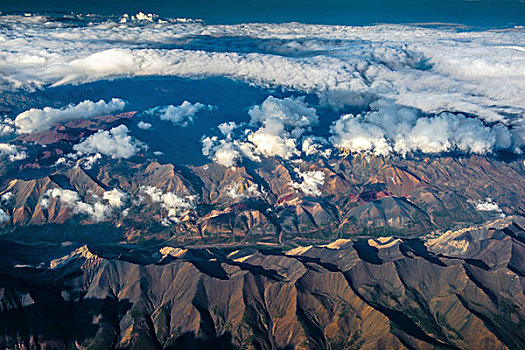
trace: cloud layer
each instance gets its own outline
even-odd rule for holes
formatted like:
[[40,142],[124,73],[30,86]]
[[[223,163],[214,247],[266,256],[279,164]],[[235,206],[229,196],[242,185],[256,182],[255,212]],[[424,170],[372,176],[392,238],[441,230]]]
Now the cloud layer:
[[[331,128],[330,144],[351,151],[386,155],[394,153],[404,155],[411,152],[436,153],[453,151],[481,154],[503,149],[520,153],[525,142],[525,31],[522,27],[507,30],[463,31],[396,25],[382,25],[362,27],[291,24],[208,25],[194,22],[137,20],[123,23],[108,18],[88,19],[80,25],[64,24],[47,17],[0,16],[0,90],[29,89],[126,77],[152,76],[207,77],[225,77],[260,86],[317,94],[321,108],[330,107],[344,115]],[[317,111],[300,98],[270,98],[249,110],[250,125],[222,124],[220,130],[223,136],[203,137],[203,153],[222,165],[233,166],[244,158],[256,161],[268,155],[289,159],[303,155],[328,154],[327,141],[310,133],[309,128],[319,122]],[[44,130],[59,122],[90,117],[123,109],[126,102],[114,98],[110,101],[86,101],[59,109],[49,108],[27,110],[12,120],[5,118],[0,124],[0,135],[10,134],[15,128],[20,133]],[[137,153],[142,145],[121,128],[91,135],[74,148],[81,154],[104,154],[117,158],[128,158]],[[179,106],[161,106],[148,111],[181,127],[192,123],[198,111],[211,110],[212,106],[185,101]],[[350,107],[365,111],[360,114],[347,114]],[[144,122],[138,126],[146,130],[149,125]]]
[[460,31],[396,25],[382,25],[362,27],[282,24],[207,25],[200,23],[167,22],[121,23],[107,19],[99,22],[90,17],[80,26],[64,25],[44,17],[0,16],[0,68],[3,72],[0,82],[1,89],[26,88],[84,82],[110,78],[138,76],[174,76],[191,77],[224,76],[264,86],[281,86],[289,89],[318,93],[326,103],[339,107],[349,104],[365,104],[376,97],[389,98],[400,104],[415,107],[426,113],[450,111],[472,114],[491,120],[501,120],[523,115],[525,102],[522,97],[525,87],[525,51],[523,47],[525,33],[523,29],[483,31]]
[[74,120],[83,119],[88,119],[117,111],[123,110],[126,104],[124,100],[114,98],[108,102],[101,100],[97,102],[86,100],[76,105],[72,104],[59,109],[48,107],[41,109],[32,108],[19,114],[14,121],[18,133],[30,133],[47,130],[57,124]]

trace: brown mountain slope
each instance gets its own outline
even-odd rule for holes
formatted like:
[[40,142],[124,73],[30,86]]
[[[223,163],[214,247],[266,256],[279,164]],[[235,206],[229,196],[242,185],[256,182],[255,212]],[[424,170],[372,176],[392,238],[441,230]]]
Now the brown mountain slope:
[[389,349],[393,348],[506,349],[524,349],[525,305],[524,284],[525,222],[522,218],[509,218],[468,230],[454,231],[436,238],[408,239],[388,237],[353,240],[339,240],[324,246],[297,246],[293,249],[255,247],[223,248],[191,248],[162,246],[147,248],[124,246],[25,245],[4,241],[0,247],[4,258],[1,267],[0,341],[5,348],[64,348],[97,349],[103,348],[230,349],[244,348],[265,349],[293,348],[300,349]]
[[[297,239],[334,239],[358,234],[395,235],[419,235],[438,230],[458,229],[506,215],[523,215],[525,211],[525,172],[523,162],[518,159],[506,162],[493,157],[444,157],[408,159],[358,156],[341,157],[335,156],[328,160],[301,161],[298,166],[275,158],[264,159],[261,164],[247,164],[241,167],[227,168],[214,164],[197,167],[181,167],[142,158],[128,161],[102,158],[91,168],[86,168],[81,161],[43,169],[29,176],[6,178],[0,188],[0,195],[12,196],[10,200],[1,202],[2,209],[12,217],[12,221],[1,224],[5,233],[26,225],[40,225],[48,223],[80,222],[85,225],[103,222],[113,227],[128,227],[120,239],[132,242],[142,238],[174,239],[180,241],[223,242],[256,241],[281,242]],[[92,205],[96,203],[108,204],[103,198],[105,191],[118,190],[129,199],[116,212],[95,219],[81,210],[63,210],[52,203],[53,211],[43,210],[38,206],[51,188],[75,191],[82,202]],[[300,177],[304,176],[322,176],[309,184]]]

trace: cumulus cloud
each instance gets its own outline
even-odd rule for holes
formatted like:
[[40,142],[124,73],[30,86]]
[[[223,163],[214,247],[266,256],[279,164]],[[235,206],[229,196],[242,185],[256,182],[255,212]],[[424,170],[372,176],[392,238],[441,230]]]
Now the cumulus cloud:
[[4,224],[5,223],[10,222],[11,218],[9,214],[4,210],[0,208],[0,224]]
[[[84,169],[89,170],[96,164],[96,162],[102,158],[102,156],[100,153],[96,153],[91,155],[83,157],[81,161],[81,164]],[[58,165],[62,163],[66,163],[68,159],[63,158],[59,158],[55,164]],[[72,155],[73,157],[76,155]],[[63,161],[60,160],[63,159]]]
[[293,98],[289,97],[281,99],[270,96],[260,105],[253,106],[248,112],[251,118],[250,123],[252,129],[245,129],[238,139],[234,139],[232,132],[238,126],[234,123],[224,123],[219,126],[221,133],[227,137],[223,140],[216,137],[207,137],[202,140],[204,155],[208,156],[218,163],[228,167],[234,166],[243,157],[259,162],[261,156],[269,157],[276,156],[286,159],[301,155],[301,151],[297,149],[297,142],[307,130],[318,124],[319,118],[315,109],[307,106],[303,98]]
[[284,159],[288,159],[296,155],[300,155],[300,151],[296,149],[297,140],[305,131],[318,124],[319,118],[315,109],[306,105],[303,98],[288,98],[280,99],[270,96],[261,105],[257,105],[249,110],[252,125],[262,125],[259,129],[248,135],[248,140],[255,145],[257,153],[267,156],[278,156]]
[[126,102],[120,99],[114,98],[107,103],[103,100],[96,102],[86,100],[75,105],[71,104],[65,107],[59,109],[48,107],[41,109],[32,108],[21,113],[15,118],[14,123],[18,133],[31,133],[46,130],[57,124],[74,120],[83,119],[89,119],[94,117],[119,111],[124,109]]
[[231,184],[227,189],[227,195],[234,199],[250,198],[254,198],[263,196],[264,190],[260,189],[258,184],[253,183],[248,185],[241,183],[237,182]]
[[152,125],[153,124],[145,122],[143,121],[139,121],[137,124],[138,128],[139,128],[143,130],[147,130],[151,129]]
[[156,107],[149,110],[145,112],[152,115],[158,115],[160,119],[172,122],[174,125],[179,126],[185,127],[193,123],[196,115],[200,111],[205,110],[212,111],[215,107],[211,105],[205,105],[198,102],[193,104],[188,101],[184,101],[181,105],[177,106],[172,105]]
[[205,137],[202,141],[202,151],[203,155],[210,157],[215,163],[222,165],[226,167],[234,167],[237,163],[242,157],[242,154],[240,148],[235,141],[231,141],[223,140],[218,141],[218,139],[215,135],[214,137]]
[[[2,205],[6,207],[13,203],[13,199],[14,201],[13,193],[11,192],[6,192],[0,196],[0,201]],[[0,225],[5,223],[10,222],[11,218],[9,214],[5,209],[1,208],[0,209]]]
[[0,201],[5,204],[8,203],[10,203],[13,199],[13,193],[11,192],[6,192],[0,196]]
[[0,143],[0,157],[7,157],[8,160],[12,162],[25,159],[27,156],[26,152],[22,151],[19,150],[15,145],[4,143]]
[[93,194],[94,203],[87,203],[83,201],[78,193],[74,191],[58,188],[54,188],[46,191],[40,200],[40,203],[43,208],[48,208],[51,203],[50,199],[53,199],[59,203],[71,209],[74,214],[80,214],[88,216],[93,221],[99,222],[107,220],[114,216],[115,210],[124,206],[128,196],[124,193],[117,189],[106,191],[101,198]]
[[14,123],[15,122],[11,119],[7,117],[0,121],[0,137],[5,136],[6,136],[15,132]]
[[318,155],[328,158],[332,154],[332,149],[328,148],[329,142],[325,138],[317,136],[309,136],[304,138],[302,144],[301,149],[303,154],[307,156]]
[[497,125],[489,126],[479,119],[469,118],[461,114],[444,113],[434,116],[422,116],[418,110],[394,104],[388,101],[381,100],[371,104],[372,111],[358,115],[344,115],[332,125],[331,130],[332,135],[330,140],[334,146],[352,152],[367,152],[379,155],[387,155],[394,152],[403,155],[412,152],[435,153],[454,151],[467,153],[484,154],[500,149],[509,149],[512,145],[512,137],[510,129],[503,125]]
[[263,126],[278,124],[284,129],[290,132],[291,136],[295,138],[300,137],[305,130],[317,124],[319,120],[316,110],[312,107],[308,107],[303,98],[296,98],[288,97],[280,99],[270,95],[261,105],[256,105],[251,108],[248,113],[250,115],[252,124],[257,125],[262,124]]
[[325,178],[325,174],[321,171],[309,171],[303,172],[296,170],[298,174],[302,179],[301,183],[293,182],[292,185],[293,187],[307,195],[314,196],[320,196],[322,193],[319,187],[323,186]]
[[489,211],[502,212],[498,204],[493,201],[490,197],[488,197],[484,200],[485,201],[481,200],[475,203],[476,205],[476,210],[483,211]]
[[135,155],[143,146],[141,142],[128,135],[129,130],[125,125],[121,125],[108,130],[100,130],[96,133],[88,137],[78,144],[73,146],[73,149],[81,155],[94,154],[98,153],[116,158],[129,158]]
[[152,202],[160,203],[162,208],[166,210],[166,216],[163,220],[162,223],[167,226],[175,223],[179,223],[182,216],[188,213],[190,210],[195,208],[194,200],[194,196],[186,196],[185,198],[178,196],[174,193],[170,192],[164,192],[160,189],[152,186],[141,186],[141,191],[149,196]]
[[121,191],[117,189],[114,189],[109,191],[105,191],[102,197],[102,198],[108,202],[110,206],[117,208],[120,208],[126,205],[127,201],[129,200],[129,196],[124,192]]
[[231,121],[232,122],[225,122],[218,125],[218,127],[221,133],[227,138],[231,138],[233,130],[237,127],[237,124],[235,122]]

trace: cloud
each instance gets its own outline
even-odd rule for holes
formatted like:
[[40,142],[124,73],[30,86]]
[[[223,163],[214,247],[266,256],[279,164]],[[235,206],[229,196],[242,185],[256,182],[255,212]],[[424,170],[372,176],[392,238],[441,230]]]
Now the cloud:
[[109,205],[116,208],[120,208],[124,206],[127,202],[129,200],[129,196],[125,193],[117,189],[114,189],[109,191],[105,191],[102,198],[108,201]]
[[13,193],[11,192],[6,192],[0,196],[0,201],[5,204],[6,203],[10,203],[13,199]]
[[302,183],[293,182],[292,185],[293,187],[307,195],[314,196],[320,196],[322,193],[319,187],[323,186],[325,178],[325,174],[321,171],[309,171],[303,172],[296,170],[298,174],[302,179]]
[[253,106],[248,112],[252,129],[245,129],[238,139],[234,139],[233,131],[238,128],[235,123],[224,123],[219,126],[221,133],[227,137],[223,140],[216,137],[206,137],[202,140],[203,148],[203,154],[210,157],[216,162],[227,167],[233,166],[244,157],[258,162],[261,156],[270,157],[276,156],[286,159],[301,155],[301,151],[297,149],[297,144],[302,135],[312,127],[318,124],[319,118],[315,109],[307,106],[303,98],[293,98],[289,97],[281,99],[270,96],[260,105]]
[[142,121],[139,121],[137,124],[138,128],[142,129],[143,130],[147,130],[151,129],[152,125],[152,124]]
[[346,105],[365,105],[375,98],[389,98],[400,104],[412,106],[426,113],[437,114],[444,111],[464,112],[495,121],[523,114],[525,107],[523,96],[525,72],[522,47],[524,32],[519,30],[455,31],[443,29],[396,25],[381,25],[364,27],[291,24],[206,25],[201,23],[157,22],[141,21],[139,32],[135,23],[121,23],[108,17],[102,22],[87,18],[78,26],[64,26],[50,25],[59,22],[3,15],[0,22],[6,40],[0,42],[1,89],[31,88],[133,76],[227,77],[263,86],[276,86],[299,91],[318,93],[326,103],[343,109]]
[[317,136],[308,136],[303,139],[301,149],[303,154],[306,156],[320,155],[327,158],[331,155],[332,149],[328,148],[328,142],[325,138]]
[[233,131],[237,126],[238,125],[234,122],[233,121],[229,122],[225,122],[218,125],[218,128],[223,135],[228,138],[231,138],[231,135]]
[[158,115],[161,120],[171,121],[174,125],[179,126],[185,127],[193,123],[196,115],[199,111],[206,110],[210,111],[217,108],[211,105],[205,105],[198,102],[193,104],[185,100],[181,105],[177,106],[172,105],[156,107],[149,110],[145,112],[152,115]]
[[[96,163],[96,162],[102,158],[102,155],[99,153],[95,153],[95,154],[88,156],[83,157],[82,162],[82,167],[87,170],[90,170]],[[59,161],[61,159],[65,159],[64,160],[63,162],[68,161],[64,158],[60,158],[58,161],[57,159],[57,163],[60,164]]]
[[285,159],[288,159],[295,155],[300,155],[300,153],[296,148],[296,144],[297,140],[305,131],[318,124],[319,118],[314,108],[308,107],[302,98],[288,98],[280,99],[270,96],[261,105],[257,105],[251,108],[248,112],[251,118],[250,124],[255,125],[262,125],[259,129],[248,135],[248,140],[255,145],[257,153],[267,156],[278,156]]
[[217,137],[205,137],[202,141],[202,151],[203,155],[210,157],[215,163],[222,165],[226,167],[234,167],[238,161],[242,158],[241,152],[238,146],[233,142],[229,142],[225,140],[221,140],[217,143]]
[[40,200],[40,204],[44,209],[48,208],[51,203],[50,200],[53,199],[59,203],[71,209],[74,214],[80,214],[85,215],[94,221],[99,222],[107,220],[115,215],[115,209],[118,209],[124,206],[127,199],[128,195],[116,189],[105,192],[101,198],[93,194],[94,203],[87,203],[82,200],[77,192],[59,188],[54,188],[46,191]]
[[216,136],[211,137],[205,137],[201,140],[202,144],[202,153],[218,164],[228,167],[233,167],[243,158],[247,158],[253,161],[261,161],[260,157],[255,152],[255,146],[251,143],[240,140],[233,140],[230,136],[226,139],[220,139]]
[[10,216],[7,212],[0,208],[0,224],[3,224],[7,222],[10,222],[11,218]]
[[[76,84],[104,79],[146,76],[171,76],[200,78],[220,76],[264,87],[275,87],[318,95],[321,103],[346,112],[349,106],[367,109],[370,102],[380,99],[391,99],[395,104],[413,107],[428,115],[438,115],[444,112],[474,116],[489,122],[498,122],[511,127],[515,147],[522,147],[525,141],[524,119],[525,109],[525,60],[522,48],[525,34],[522,30],[455,31],[443,29],[396,25],[381,25],[361,27],[295,24],[280,24],[205,25],[201,23],[159,22],[122,23],[107,17],[102,22],[87,18],[78,26],[52,25],[53,21],[41,20],[46,17],[1,16],[0,22],[5,40],[0,40],[0,90],[43,88],[50,85]],[[291,141],[285,142],[276,150],[266,147],[268,139],[262,132],[254,140],[269,152],[290,151]],[[373,133],[366,138],[373,139],[375,130],[359,125],[364,133]]]
[[27,156],[26,152],[22,151],[21,151],[14,145],[9,144],[5,143],[0,143],[0,157],[6,157],[12,162],[25,159]]
[[280,128],[288,130],[293,138],[297,138],[301,136],[304,131],[318,124],[319,118],[317,114],[316,109],[312,107],[308,107],[303,98],[296,98],[288,97],[281,99],[270,96],[260,105],[256,105],[251,108],[248,113],[251,118],[251,124],[256,125],[262,124],[265,127],[273,128],[277,124]]
[[73,146],[73,149],[82,155],[98,153],[116,158],[129,158],[133,156],[143,147],[144,147],[142,143],[128,135],[129,129],[124,125],[120,125],[109,130],[100,130],[96,133],[88,137],[78,144]]
[[162,223],[167,226],[175,223],[179,223],[182,216],[188,213],[190,210],[195,208],[194,200],[193,196],[180,197],[171,192],[164,192],[160,189],[152,186],[142,186],[141,191],[149,196],[152,202],[160,203],[162,208],[165,209],[167,217],[163,219]]
[[244,183],[237,182],[231,184],[227,189],[227,195],[234,199],[250,198],[254,198],[263,196],[264,190],[260,189],[258,184],[252,183],[248,185]]
[[432,154],[453,151],[459,151],[464,153],[485,154],[500,149],[509,149],[512,145],[512,134],[508,127],[500,124],[489,126],[479,119],[469,118],[461,114],[443,113],[433,116],[424,116],[416,109],[397,105],[389,101],[381,100],[371,104],[372,111],[359,115],[344,115],[332,125],[330,140],[335,147],[354,152],[366,152],[378,155],[387,155],[393,153],[404,155],[413,152],[419,152]]
[[119,111],[124,109],[126,102],[120,99],[114,98],[108,102],[101,100],[97,102],[86,100],[75,105],[71,104],[65,107],[58,109],[47,107],[40,109],[32,108],[21,113],[16,117],[14,122],[18,133],[31,133],[46,130],[57,124],[80,119],[89,119],[94,117]]
[[493,201],[490,197],[487,197],[484,202],[481,200],[476,203],[476,210],[481,211],[491,211],[502,212],[502,211],[498,205],[498,204]]
[[14,126],[14,122],[12,119],[8,118],[4,118],[4,119],[0,121],[0,137],[5,136],[6,136],[15,132]]

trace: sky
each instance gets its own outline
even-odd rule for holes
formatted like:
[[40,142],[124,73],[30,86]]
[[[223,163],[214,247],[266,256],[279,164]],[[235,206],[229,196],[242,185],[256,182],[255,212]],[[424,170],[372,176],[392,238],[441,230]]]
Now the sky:
[[1,0],[0,11],[7,12],[41,12],[60,11],[80,13],[93,13],[105,15],[120,15],[124,13],[135,13],[139,11],[155,13],[161,16],[170,17],[200,18],[209,23],[282,22],[300,22],[304,23],[362,25],[381,23],[441,22],[466,24],[475,27],[488,28],[518,25],[523,25],[525,16],[525,0],[399,0],[395,1],[385,0],[326,0],[322,1],[312,0],[174,0],[141,1],[137,0],[87,0],[81,1],[59,0]]

